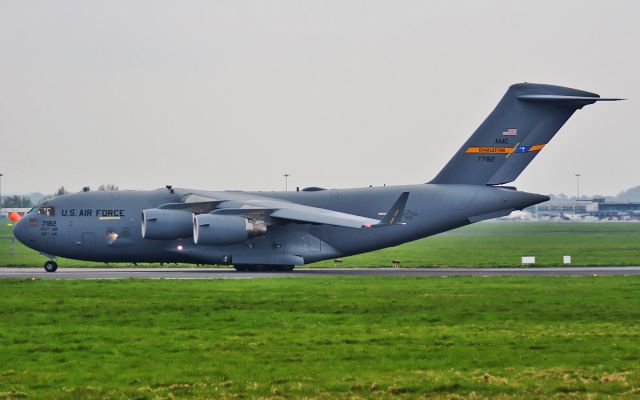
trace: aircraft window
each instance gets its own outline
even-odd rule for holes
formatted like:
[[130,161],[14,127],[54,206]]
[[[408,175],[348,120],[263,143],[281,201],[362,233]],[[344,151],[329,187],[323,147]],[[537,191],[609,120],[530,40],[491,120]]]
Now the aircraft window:
[[26,213],[29,214],[35,214],[37,210],[35,207],[33,208],[32,208]]
[[42,215],[51,216],[55,216],[55,208],[53,207],[42,207],[38,208],[38,214]]

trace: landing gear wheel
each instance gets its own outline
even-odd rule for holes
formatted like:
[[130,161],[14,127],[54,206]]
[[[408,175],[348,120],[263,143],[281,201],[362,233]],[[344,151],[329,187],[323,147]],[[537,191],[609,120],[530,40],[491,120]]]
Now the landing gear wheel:
[[295,266],[285,265],[263,265],[257,264],[253,265],[243,264],[235,265],[234,266],[235,269],[240,272],[291,272]]
[[277,266],[273,266],[273,271],[278,272],[292,272],[295,266],[291,265],[292,266],[286,265],[275,265]]
[[44,263],[44,268],[46,272],[48,272],[52,273],[56,271],[58,267],[57,263],[54,261],[50,260]]

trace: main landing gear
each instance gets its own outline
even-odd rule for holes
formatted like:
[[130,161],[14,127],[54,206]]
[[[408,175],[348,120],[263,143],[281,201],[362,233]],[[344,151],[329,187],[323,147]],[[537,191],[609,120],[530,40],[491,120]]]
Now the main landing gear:
[[289,272],[293,270],[295,266],[289,265],[247,265],[239,264],[234,266],[235,269],[240,272]]
[[57,263],[55,261],[51,260],[44,262],[44,268],[46,272],[48,272],[52,273],[56,271],[58,267]]

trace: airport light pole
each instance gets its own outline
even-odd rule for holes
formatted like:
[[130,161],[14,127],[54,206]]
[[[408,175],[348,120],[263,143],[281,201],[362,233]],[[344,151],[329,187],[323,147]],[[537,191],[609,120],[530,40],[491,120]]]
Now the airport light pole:
[[3,175],[4,174],[0,173],[0,209],[2,209],[3,204],[2,195],[1,184],[1,180]]
[[288,179],[291,175],[287,173],[285,173],[286,174],[283,174],[284,179],[285,177],[285,192],[288,191]]
[[579,186],[581,174],[580,173],[576,173],[578,174],[575,174],[576,180],[576,185],[577,193],[576,202],[578,202],[580,198],[580,186]]

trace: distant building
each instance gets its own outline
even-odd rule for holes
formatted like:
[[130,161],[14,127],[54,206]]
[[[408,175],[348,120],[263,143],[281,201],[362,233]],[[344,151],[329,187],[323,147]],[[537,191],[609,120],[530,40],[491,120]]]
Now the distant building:
[[617,202],[607,203],[604,198],[595,198],[591,200],[571,201],[566,202],[550,201],[526,209],[530,212],[537,218],[560,218],[567,219],[591,217],[599,219],[634,220],[640,220],[640,202],[631,202],[627,203]]
[[552,216],[557,216],[568,213],[571,214],[587,214],[589,210],[594,208],[592,202],[579,201],[565,202],[553,202],[549,201],[533,207],[532,212],[539,217]]
[[28,212],[31,208],[0,208],[0,218],[7,218],[8,214],[12,212],[16,212],[21,216]]
[[592,215],[601,219],[636,219],[640,220],[640,203],[635,202],[633,203],[599,203],[596,211]]

